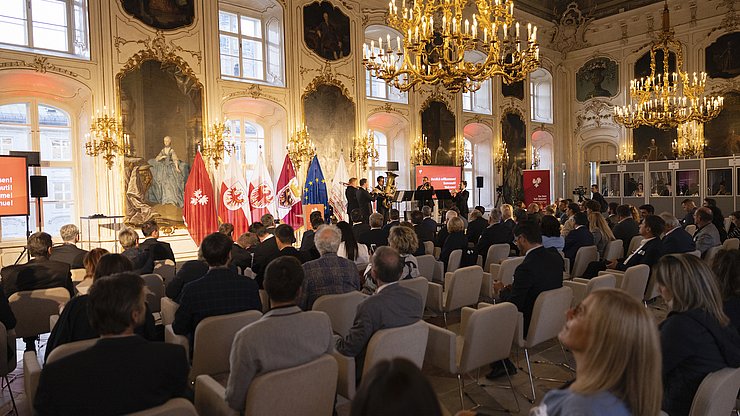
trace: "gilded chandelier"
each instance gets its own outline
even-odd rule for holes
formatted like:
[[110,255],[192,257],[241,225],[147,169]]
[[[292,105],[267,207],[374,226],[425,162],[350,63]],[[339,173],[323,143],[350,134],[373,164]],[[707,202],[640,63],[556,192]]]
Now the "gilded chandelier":
[[617,161],[620,163],[626,163],[630,161],[634,158],[635,154],[633,151],[632,146],[628,147],[625,143],[624,145],[623,143],[621,151],[617,154]]
[[227,138],[230,134],[230,128],[224,123],[217,122],[212,124],[206,133],[204,142],[200,152],[205,158],[213,160],[215,167],[217,168],[225,152],[232,154],[235,149],[234,143],[227,141]]
[[458,165],[463,166],[470,164],[472,161],[472,154],[470,150],[466,149],[465,150],[464,139],[459,137],[456,141],[456,146],[455,150],[456,156],[456,160]]
[[694,158],[699,158],[703,157],[706,144],[704,136],[704,129],[703,124],[695,121],[680,124],[677,129],[678,135],[678,139],[672,142],[672,149],[675,157]]
[[372,130],[368,130],[366,135],[354,138],[353,143],[353,147],[350,153],[350,160],[353,162],[359,161],[364,169],[362,170],[367,170],[368,160],[373,159],[376,163],[379,159],[379,153],[375,146],[374,137],[374,133]]
[[304,123],[294,134],[289,137],[287,149],[288,155],[294,165],[297,172],[299,173],[302,165],[307,165],[316,153],[316,150]]
[[[706,73],[702,72],[698,73],[694,72],[692,76],[683,71],[682,44],[673,37],[673,31],[670,27],[669,12],[666,2],[663,12],[663,27],[658,39],[652,46],[650,52],[650,76],[630,81],[630,94],[632,103],[614,108],[614,120],[628,128],[634,128],[644,125],[667,130],[676,127],[681,124],[694,121],[704,123],[716,117],[723,107],[723,96],[705,96]],[[669,73],[669,57],[672,51],[676,55],[676,72]],[[663,53],[662,71],[657,68],[656,54],[659,50]]]
[[101,155],[105,161],[108,169],[111,169],[117,154],[126,155],[130,151],[129,135],[123,133],[123,127],[116,117],[110,116],[107,112],[107,107],[104,107],[103,114],[98,110],[97,115],[91,122],[90,133],[86,134],[85,152],[89,156],[96,157]]
[[[407,91],[420,84],[442,84],[451,92],[476,91],[484,81],[498,75],[508,84],[524,79],[528,73],[539,67],[539,47],[536,41],[537,27],[527,23],[525,39],[519,35],[523,30],[513,16],[513,0],[474,0],[478,12],[469,17],[462,16],[468,0],[412,0],[409,8],[404,0],[399,11],[396,0],[389,2],[388,24],[404,36],[403,44],[399,35],[395,38],[395,50],[390,35],[378,39],[377,50],[374,40],[364,45],[363,63],[373,76],[383,80],[402,91]],[[482,52],[486,57],[477,63],[466,59],[466,54],[474,51]]]
[[414,165],[422,165],[431,163],[431,151],[428,147],[428,140],[426,135],[419,136],[414,142],[412,148],[411,163]]

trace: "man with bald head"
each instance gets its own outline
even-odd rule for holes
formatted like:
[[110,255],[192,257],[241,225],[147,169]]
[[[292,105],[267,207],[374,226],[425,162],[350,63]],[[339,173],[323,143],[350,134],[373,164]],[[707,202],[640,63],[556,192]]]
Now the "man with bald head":
[[711,248],[721,244],[720,234],[717,228],[713,223],[713,215],[711,210],[706,207],[701,207],[696,210],[694,214],[694,222],[697,227],[697,229],[693,236],[693,240],[695,243],[697,250],[701,251],[702,257],[704,257],[707,251]]

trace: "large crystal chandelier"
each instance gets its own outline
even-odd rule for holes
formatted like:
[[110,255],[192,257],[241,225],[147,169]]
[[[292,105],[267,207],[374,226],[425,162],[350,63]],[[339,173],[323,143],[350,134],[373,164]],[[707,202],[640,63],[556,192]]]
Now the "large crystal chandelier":
[[[674,33],[670,27],[669,12],[666,2],[663,12],[663,27],[658,39],[652,46],[650,52],[650,76],[630,81],[630,94],[632,103],[614,108],[614,120],[629,128],[634,128],[644,125],[667,130],[692,121],[704,123],[716,117],[721,111],[723,104],[723,96],[705,96],[706,73],[702,72],[691,75],[683,70],[682,44],[673,37]],[[676,72],[669,73],[669,57],[672,51],[676,55]],[[658,70],[655,54],[662,50],[662,72]]]
[[[383,80],[402,91],[407,91],[420,84],[442,84],[451,92],[476,91],[484,81],[498,75],[508,84],[524,79],[528,73],[539,67],[539,47],[536,41],[537,28],[528,23],[526,27],[526,37],[522,37],[524,30],[513,17],[513,0],[474,0],[478,11],[467,17],[462,16],[468,0],[413,0],[409,8],[403,0],[401,10],[397,8],[396,0],[389,2],[388,24],[404,36],[403,43],[399,35],[395,40],[395,49],[390,35],[378,39],[377,48],[374,40],[364,45],[363,63],[373,76]],[[464,59],[473,51],[482,52],[486,58],[475,62]]]
[[678,139],[672,142],[672,149],[675,157],[694,158],[700,158],[704,156],[704,150],[706,146],[704,135],[704,128],[703,124],[695,121],[680,124],[677,129]]

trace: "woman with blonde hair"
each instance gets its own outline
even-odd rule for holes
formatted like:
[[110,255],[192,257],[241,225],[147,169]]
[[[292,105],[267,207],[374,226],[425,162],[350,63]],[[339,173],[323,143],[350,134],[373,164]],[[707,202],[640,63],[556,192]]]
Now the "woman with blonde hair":
[[[390,227],[388,238],[389,247],[396,249],[399,253],[404,266],[401,276],[399,280],[412,279],[420,276],[417,258],[412,254],[416,251],[418,244],[418,238],[413,228],[402,225]],[[369,263],[363,274],[364,280],[362,292],[366,294],[371,294],[375,293],[377,286],[371,275],[372,264]]]
[[661,294],[669,309],[668,317],[660,324],[660,333],[663,358],[663,379],[664,385],[663,410],[671,416],[688,415],[697,389],[707,374],[728,367],[736,368],[740,366],[740,336],[723,311],[722,299],[715,277],[710,269],[701,259],[689,254],[671,254],[662,257],[653,268],[653,275]]
[[576,307],[568,311],[566,324],[558,335],[559,341],[573,352],[577,366],[576,380],[566,388],[548,391],[539,407],[532,408],[530,416],[581,415],[625,416],[629,415],[654,416],[659,415],[662,391],[660,368],[660,347],[658,341],[658,333],[651,315],[646,308],[625,292],[615,289],[607,289],[593,292]]
[[606,220],[600,212],[591,211],[588,215],[589,229],[594,238],[594,245],[596,245],[600,259],[604,259],[605,250],[608,243],[615,240],[615,237]]

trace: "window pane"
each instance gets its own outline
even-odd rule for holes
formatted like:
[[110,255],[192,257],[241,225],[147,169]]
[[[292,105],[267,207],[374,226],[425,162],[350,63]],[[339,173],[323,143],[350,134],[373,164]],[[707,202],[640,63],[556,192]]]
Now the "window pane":
[[67,128],[40,128],[40,136],[41,160],[57,161],[72,161],[71,150],[71,143],[70,130]]
[[253,170],[256,165],[260,151],[260,146],[262,146],[262,151],[264,151],[264,139],[246,139],[245,154],[245,161],[248,167],[248,169]]
[[219,11],[219,30],[234,33],[238,33],[237,26],[237,15],[233,13],[223,12],[225,11]]
[[25,26],[26,22],[23,20],[0,16],[0,41],[11,44],[27,46],[28,44],[27,34]]
[[29,124],[28,117],[28,103],[18,103],[16,104],[12,104],[4,105],[0,106],[0,123],[23,124]]
[[[20,217],[6,217],[0,218],[0,223],[2,226],[2,240],[6,240],[16,238],[25,240],[26,236],[26,216]],[[29,221],[29,227],[33,227],[33,224]]]
[[60,51],[68,51],[67,29],[66,27],[35,23],[34,21],[33,28],[34,47]]
[[263,60],[262,43],[258,41],[254,41],[250,40],[242,39],[242,57],[245,59],[249,59],[261,61]]
[[34,23],[45,23],[60,26],[66,26],[67,22],[66,5],[64,0],[32,0],[32,14]]
[[74,7],[74,54],[82,56],[89,57],[87,19],[86,10],[83,4],[76,4]]
[[21,19],[25,19],[26,15],[25,0],[3,0],[0,4],[0,16],[3,16]]
[[30,127],[1,125],[0,123],[0,154],[7,155],[10,150],[31,150],[30,135],[31,131]]
[[39,117],[39,125],[44,126],[69,126],[69,119],[66,113],[56,108],[48,106],[42,105],[38,105]]
[[52,235],[58,235],[61,226],[68,223],[74,223],[74,202],[73,193],[72,168],[42,168],[42,174],[48,177],[48,197],[43,200],[44,214],[44,231]]
[[241,16],[241,32],[242,36],[246,36],[258,38],[262,38],[261,22],[260,20],[244,16]]
[[470,111],[472,110],[471,101],[472,101],[470,92],[463,92],[462,94],[463,110],[466,111]]
[[65,2],[57,0],[32,0],[33,31],[34,45],[36,47],[64,51],[68,51],[67,15]]

